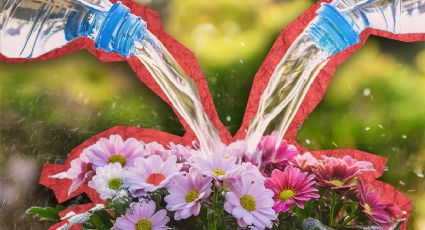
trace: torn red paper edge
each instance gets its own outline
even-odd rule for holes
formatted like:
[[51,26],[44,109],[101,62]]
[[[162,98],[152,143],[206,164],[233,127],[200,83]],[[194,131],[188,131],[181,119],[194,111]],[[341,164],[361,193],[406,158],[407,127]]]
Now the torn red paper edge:
[[[147,22],[148,28],[165,46],[175,58],[185,71],[196,83],[205,111],[218,130],[223,142],[227,143],[244,138],[250,121],[258,109],[259,99],[267,84],[276,66],[297,36],[303,31],[308,24],[316,15],[316,11],[322,2],[331,2],[327,0],[323,0],[315,4],[302,14],[282,31],[256,74],[246,108],[245,114],[240,128],[233,138],[218,117],[206,80],[193,53],[165,32],[158,13],[145,7],[139,5],[129,0],[122,0],[123,4],[130,8],[132,13],[140,16]],[[44,164],[39,183],[52,189],[60,203],[65,201],[82,193],[86,193],[93,203],[75,206],[60,213],[63,218],[68,212],[81,213],[93,207],[95,203],[103,203],[95,191],[85,185],[68,196],[67,191],[72,181],[65,179],[57,179],[49,177],[60,172],[66,171],[70,166],[70,162],[81,154],[83,149],[92,144],[102,137],[108,137],[112,134],[118,134],[126,138],[132,137],[145,142],[156,141],[164,145],[170,142],[188,145],[196,138],[193,131],[175,109],[145,68],[135,57],[125,58],[117,54],[110,54],[100,50],[96,50],[92,41],[86,38],[80,38],[59,49],[55,50],[35,59],[9,59],[0,55],[0,61],[15,63],[53,59],[81,50],[86,49],[103,62],[122,61],[127,61],[141,81],[172,107],[186,132],[182,137],[156,130],[122,126],[114,127],[91,138],[72,150],[64,165],[52,164]],[[325,67],[321,70],[308,92],[302,104],[290,126],[285,136],[289,143],[295,144],[301,152],[309,150],[296,141],[297,131],[304,121],[322,99],[333,75],[339,65],[364,44],[369,35],[374,35],[406,42],[425,41],[425,34],[408,34],[400,35],[372,29],[368,29],[361,34],[361,42],[332,57]],[[366,175],[365,176],[386,201],[396,203],[410,215],[412,205],[407,197],[390,185],[376,180],[385,170],[386,158],[357,150],[348,149],[346,150],[323,150],[311,151],[316,156],[324,155],[341,157],[345,155],[350,155],[359,160],[372,161],[377,171]],[[54,225],[49,229],[55,229],[64,224],[66,220]],[[75,226],[71,229],[80,229],[82,226]],[[406,228],[407,221],[403,224],[402,229]]]

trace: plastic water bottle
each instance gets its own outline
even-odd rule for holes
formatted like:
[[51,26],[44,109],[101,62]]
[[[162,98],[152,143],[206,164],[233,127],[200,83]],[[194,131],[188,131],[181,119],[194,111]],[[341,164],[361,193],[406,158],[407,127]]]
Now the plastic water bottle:
[[15,58],[28,58],[37,57],[62,46],[79,37],[87,37],[94,40],[97,48],[112,52],[117,52],[125,56],[130,56],[134,40],[139,39],[143,36],[146,30],[146,25],[141,18],[130,14],[129,9],[121,4],[112,4],[108,1],[102,0],[3,0],[0,6],[0,52],[5,56]]
[[199,94],[195,84],[191,78],[186,75],[184,71],[168,51],[155,36],[148,31],[146,24],[141,18],[130,13],[130,9],[118,2],[113,4],[106,0],[2,0],[0,7],[0,53],[6,57],[15,58],[34,58],[60,47],[79,37],[88,37],[94,41],[97,48],[110,52],[116,52],[126,57],[135,56],[141,61],[164,92],[177,111],[185,120],[198,138],[201,148],[206,153],[211,153],[217,150],[221,145],[220,138],[217,130],[203,109]]
[[266,132],[278,131],[278,139],[282,139],[285,133],[303,100],[310,86],[323,66],[327,63],[329,57],[359,42],[361,33],[367,28],[371,28],[389,32],[395,34],[418,33],[425,33],[425,0],[336,0],[329,4],[325,3],[317,10],[317,15],[293,43],[274,71],[269,82],[260,98],[259,108],[249,127],[246,139],[248,143],[248,152],[253,153],[262,135]]

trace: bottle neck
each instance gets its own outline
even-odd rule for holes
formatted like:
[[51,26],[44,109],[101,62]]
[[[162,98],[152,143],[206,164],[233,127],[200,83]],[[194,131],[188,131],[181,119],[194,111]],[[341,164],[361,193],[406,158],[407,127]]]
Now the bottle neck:
[[361,41],[359,35],[364,28],[359,27],[355,20],[344,16],[336,7],[330,4],[324,3],[317,12],[317,16],[310,24],[305,33],[312,38],[316,45],[330,55],[336,54],[357,43]]
[[92,8],[91,7],[88,13],[75,12],[68,20],[66,28],[66,37],[69,41],[82,36],[87,37],[95,41],[95,47],[110,52],[115,52],[120,54],[126,58],[134,54],[134,41],[143,39],[143,38],[147,32],[146,23],[139,17],[133,14],[131,14],[129,8],[117,2],[106,12],[98,11]]

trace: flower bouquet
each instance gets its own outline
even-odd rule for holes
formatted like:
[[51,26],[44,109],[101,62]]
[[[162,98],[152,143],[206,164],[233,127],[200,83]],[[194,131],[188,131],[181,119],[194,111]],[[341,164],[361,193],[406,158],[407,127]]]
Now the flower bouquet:
[[[65,165],[45,164],[39,182],[53,190],[60,204],[68,200],[69,207],[31,207],[27,212],[46,220],[58,222],[49,229],[110,229],[133,230],[182,229],[326,229],[404,229],[411,207],[410,202],[391,186],[376,180],[384,170],[385,160],[381,157],[354,150],[328,150],[308,152],[296,141],[296,133],[302,123],[322,98],[333,72],[361,43],[331,57],[317,71],[318,76],[301,88],[299,101],[291,101],[292,107],[284,117],[285,123],[275,123],[282,128],[280,133],[262,136],[269,124],[262,124],[257,127],[265,127],[256,137],[254,142],[245,141],[254,115],[261,118],[265,110],[255,113],[260,104],[273,70],[308,23],[315,17],[319,4],[314,5],[282,32],[255,77],[243,121],[238,132],[233,137],[225,128],[217,114],[206,82],[193,54],[164,32],[157,14],[131,1],[123,1],[134,13],[143,17],[152,33],[162,42],[159,47],[168,59],[160,61],[169,73],[184,73],[188,75],[169,81],[154,80],[155,68],[147,68],[135,57],[126,58],[95,49],[92,42],[84,38],[74,40],[66,46],[32,60],[43,60],[57,57],[85,48],[102,61],[127,61],[141,81],[172,106],[186,132],[180,137],[155,130],[119,126],[93,137],[72,151]],[[211,130],[219,144],[213,150],[205,148],[201,140],[211,138],[202,131]],[[411,41],[425,40],[423,36],[381,34],[383,36]],[[193,94],[178,101],[183,86],[190,86]],[[24,62],[28,59],[10,59],[0,56],[0,60],[11,62]],[[377,32],[372,29],[363,33],[360,41],[364,42],[368,34]],[[175,64],[177,71],[168,71],[169,63]],[[165,93],[162,89],[176,89],[177,93]],[[203,123],[194,122],[193,111]],[[82,195],[73,200],[69,199],[83,193],[87,194],[89,201]],[[183,102],[194,102],[188,107]],[[178,85],[162,85],[170,82]],[[282,140],[283,133],[287,141]]]
[[[145,143],[134,138],[123,139],[120,135],[112,135],[102,139],[84,149],[79,157],[71,161],[71,167],[64,173],[53,176],[72,180],[68,195],[86,185],[96,192],[103,202],[84,212],[67,216],[68,222],[60,224],[57,229],[67,229],[81,223],[84,229],[148,230],[169,229],[339,229],[399,229],[406,213],[395,204],[384,200],[379,192],[374,190],[367,180],[367,174],[375,170],[373,164],[367,161],[359,161],[348,155],[341,158],[322,156],[313,156],[310,152],[299,153],[294,145],[288,144],[284,139],[275,150],[278,139],[274,133],[263,137],[254,154],[246,154],[246,142],[237,141],[227,145],[223,144],[219,151],[211,155],[204,154],[195,144],[191,147],[170,142],[167,148],[156,142]],[[39,216],[43,217],[43,213],[38,212]]]

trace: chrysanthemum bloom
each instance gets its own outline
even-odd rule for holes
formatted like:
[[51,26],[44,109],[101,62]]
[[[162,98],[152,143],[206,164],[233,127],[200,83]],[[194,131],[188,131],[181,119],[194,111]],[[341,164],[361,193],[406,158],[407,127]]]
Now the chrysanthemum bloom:
[[363,172],[362,169],[354,165],[350,166],[347,162],[342,159],[333,157],[324,157],[324,158],[311,167],[313,173],[316,175],[317,183],[320,186],[327,187],[345,192],[351,190],[357,186],[357,176]]
[[150,201],[147,203],[132,203],[124,216],[117,218],[116,222],[113,227],[114,230],[164,230],[169,229],[166,225],[170,220],[165,209],[162,209],[156,212],[155,213],[156,206],[154,201]]
[[133,166],[136,159],[144,157],[146,153],[145,154],[144,144],[134,138],[130,138],[124,141],[120,135],[111,135],[108,139],[102,138],[95,144],[91,146],[87,149],[87,156],[95,168],[104,166],[108,164],[117,162],[121,164],[125,168]]
[[84,151],[79,157],[71,161],[71,167],[67,170],[66,174],[67,178],[72,180],[72,183],[68,191],[68,195],[75,191],[76,190],[83,184],[91,180],[91,179],[95,173],[94,169],[93,171],[92,163],[89,162],[86,151]]
[[286,140],[282,140],[278,146],[277,143],[278,133],[274,131],[271,135],[263,136],[254,154],[250,157],[248,157],[248,161],[250,161],[257,165],[259,164],[260,169],[264,170],[268,165],[272,164],[276,164],[281,167],[285,166],[287,162],[297,155],[298,155],[298,151],[294,145],[288,144]]
[[230,172],[236,168],[236,158],[232,157],[225,157],[222,152],[217,152],[207,156],[195,156],[191,158],[192,166],[198,169],[202,174],[215,178],[216,180],[223,181],[228,177]]
[[396,205],[391,203],[391,204],[382,201],[378,193],[367,188],[364,184],[360,182],[359,185],[359,194],[358,192],[359,199],[359,203],[361,207],[364,214],[370,218],[373,222],[384,230],[392,229],[396,224],[404,218],[405,213]]
[[116,163],[109,164],[103,167],[96,168],[96,174],[88,184],[92,188],[98,192],[101,199],[107,199],[112,197],[116,192],[118,190],[122,187],[124,183],[123,184],[124,171],[120,163],[116,162]]
[[309,152],[305,152],[304,154],[300,154],[294,157],[291,161],[292,164],[300,168],[301,170],[305,171],[309,171],[311,166],[312,166],[318,162],[318,160]]
[[182,167],[182,165],[176,162],[177,160],[175,156],[171,156],[164,162],[159,155],[153,155],[147,158],[140,158],[135,161],[135,166],[128,169],[125,178],[125,183],[131,193],[135,196],[139,196],[147,192],[152,192],[158,189],[165,187],[170,180],[175,176],[179,174]]
[[277,169],[273,170],[271,178],[267,178],[264,186],[274,192],[274,210],[277,212],[286,212],[290,209],[293,204],[296,204],[300,208],[304,209],[304,202],[314,199],[319,198],[320,196],[317,189],[313,187],[315,183],[314,179],[314,175],[310,175],[306,172],[301,172],[299,168],[287,166],[283,172]]
[[206,198],[211,194],[212,178],[203,176],[198,170],[194,168],[190,168],[190,171],[184,176],[180,175],[175,177],[169,187],[168,192],[171,193],[164,198],[167,203],[166,209],[170,211],[175,211],[174,219],[177,220],[185,219],[191,216],[198,216],[201,208],[201,201]]
[[226,201],[224,205],[225,210],[236,218],[239,226],[244,227],[250,226],[255,229],[263,229],[272,227],[272,221],[277,219],[276,214],[273,209],[273,192],[270,190],[265,188],[263,182],[259,181],[253,182],[249,177],[243,177],[233,183],[230,191],[226,193]]

